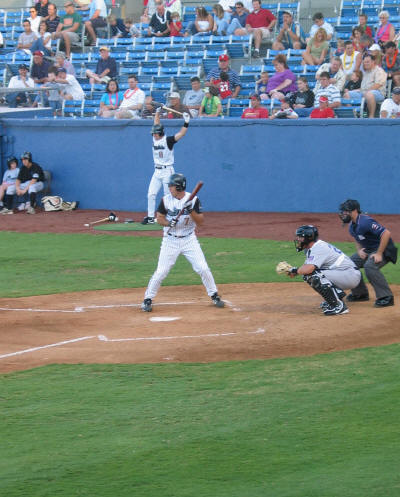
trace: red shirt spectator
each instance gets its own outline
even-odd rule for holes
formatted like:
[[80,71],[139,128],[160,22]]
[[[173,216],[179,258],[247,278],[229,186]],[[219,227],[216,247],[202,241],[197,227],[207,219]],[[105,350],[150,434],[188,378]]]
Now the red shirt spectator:
[[328,98],[324,96],[321,96],[319,100],[319,108],[314,108],[310,115],[310,118],[335,118],[335,114],[332,108],[328,107],[329,103]]
[[246,21],[246,25],[250,25],[253,28],[257,28],[268,27],[272,22],[276,20],[276,17],[272,13],[272,12],[267,9],[262,9],[262,8],[256,12],[251,13],[247,16]]
[[221,72],[220,75],[220,79],[212,79],[211,82],[218,88],[220,96],[221,99],[225,99],[232,96],[232,93],[229,80],[229,75],[225,72]]
[[264,107],[261,106],[261,100],[259,96],[254,93],[251,97],[251,107],[244,110],[241,117],[243,119],[266,119],[269,117],[268,110]]

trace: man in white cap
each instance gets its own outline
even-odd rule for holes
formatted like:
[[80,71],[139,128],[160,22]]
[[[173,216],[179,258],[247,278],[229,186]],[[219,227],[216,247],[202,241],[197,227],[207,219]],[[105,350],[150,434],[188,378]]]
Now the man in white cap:
[[400,118],[400,87],[396,87],[392,89],[391,98],[385,99],[381,106],[380,113],[380,118]]
[[100,57],[97,64],[95,72],[88,70],[86,72],[86,76],[88,77],[91,84],[98,83],[107,83],[111,79],[117,77],[117,69],[116,62],[114,58],[110,57],[109,52],[109,48],[106,46],[101,46],[99,50],[100,54]]
[[[189,113],[189,110],[187,106],[181,103],[180,96],[181,95],[177,92],[171,92],[169,95],[169,100],[168,107],[175,110],[181,114],[185,113]],[[180,115],[173,112],[168,112],[167,118],[172,119],[181,118],[181,116]]]

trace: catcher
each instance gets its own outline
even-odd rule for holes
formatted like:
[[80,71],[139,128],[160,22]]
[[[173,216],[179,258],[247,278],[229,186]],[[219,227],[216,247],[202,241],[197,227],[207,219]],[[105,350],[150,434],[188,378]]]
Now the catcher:
[[308,283],[315,291],[321,295],[325,300],[319,305],[324,314],[328,316],[349,313],[348,309],[343,300],[346,294],[343,290],[356,288],[361,279],[361,273],[350,258],[343,253],[340,249],[322,240],[318,240],[318,230],[315,226],[309,225],[303,225],[296,229],[294,242],[297,252],[304,251],[306,258],[305,263],[299,267],[294,267],[284,261],[279,263],[276,268],[278,274],[286,274],[292,278],[298,275],[302,275],[304,281]]

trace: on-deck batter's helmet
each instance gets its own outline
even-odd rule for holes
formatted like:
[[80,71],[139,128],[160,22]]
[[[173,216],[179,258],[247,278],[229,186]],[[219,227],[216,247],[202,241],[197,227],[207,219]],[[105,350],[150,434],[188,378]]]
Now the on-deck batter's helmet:
[[[349,213],[355,210],[359,213],[361,213],[360,203],[356,200],[352,199],[349,199],[339,205],[339,216],[343,223],[346,224],[350,222],[351,221],[351,217]],[[347,212],[347,214],[344,213]]]
[[9,169],[11,165],[14,161],[18,167],[18,159],[14,156],[12,156],[7,159],[7,165]]
[[164,134],[164,126],[161,124],[154,124],[151,129],[151,135],[158,134],[161,136],[165,135]]
[[310,242],[317,241],[318,237],[318,230],[315,226],[311,225],[304,225],[297,228],[295,233],[296,237],[294,241],[295,247],[298,252],[302,251]]
[[28,159],[31,163],[32,161],[32,156],[31,152],[26,151],[21,155],[21,159]]
[[186,187],[186,179],[184,175],[179,173],[175,173],[171,175],[169,179],[168,186],[175,186],[176,190],[179,191],[184,191]]

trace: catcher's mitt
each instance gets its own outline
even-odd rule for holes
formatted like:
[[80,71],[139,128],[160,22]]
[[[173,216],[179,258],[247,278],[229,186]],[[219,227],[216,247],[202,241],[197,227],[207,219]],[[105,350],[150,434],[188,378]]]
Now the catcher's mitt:
[[288,274],[286,275],[292,274],[296,274],[298,269],[292,266],[287,262],[286,261],[282,261],[278,263],[276,267],[276,272],[279,274]]

